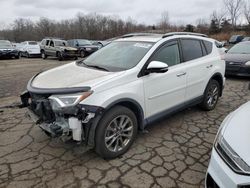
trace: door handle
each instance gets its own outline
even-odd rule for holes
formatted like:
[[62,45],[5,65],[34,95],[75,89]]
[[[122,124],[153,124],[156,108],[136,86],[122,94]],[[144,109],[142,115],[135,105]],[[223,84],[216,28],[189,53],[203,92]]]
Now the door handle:
[[182,72],[184,73],[180,73],[175,76],[180,77],[186,75],[186,72]]
[[214,65],[210,65],[205,68],[212,68],[213,66]]

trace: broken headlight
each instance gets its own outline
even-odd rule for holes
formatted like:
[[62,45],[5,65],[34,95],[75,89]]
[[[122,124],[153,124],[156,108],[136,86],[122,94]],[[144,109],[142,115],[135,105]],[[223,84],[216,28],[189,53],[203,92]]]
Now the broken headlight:
[[87,91],[89,92],[85,92],[81,94],[67,95],[53,95],[49,97],[50,102],[51,100],[52,109],[56,109],[62,107],[73,106],[79,103],[83,100],[85,99],[93,93],[93,91]]

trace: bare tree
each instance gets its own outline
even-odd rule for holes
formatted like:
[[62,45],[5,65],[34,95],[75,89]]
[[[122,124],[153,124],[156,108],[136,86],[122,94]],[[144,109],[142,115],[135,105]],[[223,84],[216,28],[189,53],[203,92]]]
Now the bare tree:
[[197,23],[196,30],[197,32],[202,33],[208,33],[209,28],[209,24],[208,24],[206,19],[204,18],[200,18],[196,20],[196,25]]
[[233,27],[235,28],[237,24],[237,21],[241,13],[241,9],[243,5],[243,0],[224,0],[224,4],[230,16]]
[[167,11],[165,11],[161,13],[161,17],[160,21],[159,26],[164,32],[166,32],[170,25],[169,20],[169,15]]
[[211,20],[213,20],[217,22],[219,27],[220,28],[223,21],[226,17],[227,11],[220,9],[222,10],[216,11],[218,10],[214,10],[211,16]]
[[249,25],[250,25],[250,4],[249,0],[247,0],[244,4],[244,15]]

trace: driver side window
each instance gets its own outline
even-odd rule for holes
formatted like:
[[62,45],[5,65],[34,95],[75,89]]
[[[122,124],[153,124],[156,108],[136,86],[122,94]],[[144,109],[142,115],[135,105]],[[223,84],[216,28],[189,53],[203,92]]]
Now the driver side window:
[[154,61],[159,61],[167,64],[169,67],[172,66],[176,65],[180,63],[180,57],[178,43],[176,42],[169,42],[171,43],[166,44],[163,46],[156,52],[151,60]]

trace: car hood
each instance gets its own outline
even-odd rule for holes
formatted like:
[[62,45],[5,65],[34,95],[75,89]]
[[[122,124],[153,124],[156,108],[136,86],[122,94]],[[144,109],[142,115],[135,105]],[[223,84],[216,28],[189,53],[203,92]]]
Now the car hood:
[[250,151],[249,147],[250,139],[250,123],[249,119],[250,113],[250,101],[243,105],[234,112],[232,114],[227,123],[224,131],[223,136],[226,141],[237,154],[250,166]]
[[227,53],[225,56],[225,61],[232,62],[245,62],[250,61],[250,54],[233,54]]
[[91,87],[95,87],[99,84],[113,78],[122,74],[124,72],[108,72],[96,69],[89,68],[77,65],[76,62],[75,62],[55,68],[49,70],[41,73],[34,77],[31,84],[32,87],[43,89],[56,89],[65,88],[82,87],[87,86]]

